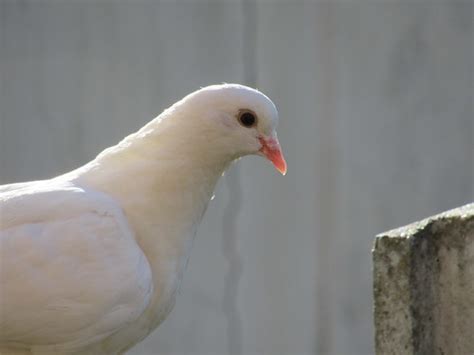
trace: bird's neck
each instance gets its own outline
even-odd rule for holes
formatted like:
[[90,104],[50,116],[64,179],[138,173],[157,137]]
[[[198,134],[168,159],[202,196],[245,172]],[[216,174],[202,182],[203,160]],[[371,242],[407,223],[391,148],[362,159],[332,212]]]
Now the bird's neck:
[[[219,178],[228,166],[237,157],[227,155],[208,141],[214,139],[211,134],[199,134],[185,126],[174,123],[174,120],[165,120],[155,119],[137,132],[127,137],[118,144],[103,151],[94,160],[70,174],[70,179],[107,193],[117,199],[130,217],[140,210],[140,216],[157,215],[149,223],[172,221],[178,224],[178,220],[190,221],[193,225],[199,222]],[[160,216],[167,216],[166,221]]]
[[148,258],[152,268],[158,293],[175,292],[179,284],[188,259],[196,229],[203,216],[218,180],[233,159],[206,150],[206,144],[189,134],[181,134],[177,140],[172,127],[157,134],[138,134],[128,137],[116,146],[104,151],[93,161],[73,173],[71,180],[106,193],[116,199],[123,209],[136,235],[137,241]]

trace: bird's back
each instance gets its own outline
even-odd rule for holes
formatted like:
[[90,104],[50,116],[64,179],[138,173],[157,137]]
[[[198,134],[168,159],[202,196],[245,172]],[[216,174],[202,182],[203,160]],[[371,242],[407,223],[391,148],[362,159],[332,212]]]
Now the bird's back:
[[22,351],[61,353],[75,352],[88,345],[99,341],[136,320],[148,305],[153,289],[151,272],[147,259],[137,244],[123,212],[113,199],[104,194],[69,184],[52,180],[10,185],[0,187],[0,354],[3,349]]

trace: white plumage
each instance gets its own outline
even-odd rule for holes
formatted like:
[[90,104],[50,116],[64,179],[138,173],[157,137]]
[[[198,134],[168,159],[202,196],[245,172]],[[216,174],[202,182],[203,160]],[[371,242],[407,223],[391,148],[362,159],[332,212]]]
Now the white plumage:
[[283,174],[287,170],[275,133],[278,116],[273,103],[258,91],[237,84],[222,84],[201,89],[179,101],[137,132],[127,137],[117,145],[107,149],[81,168],[52,179],[0,186],[0,354],[115,354],[124,352],[145,337],[163,321],[173,307],[197,227],[204,213],[218,178],[233,160],[246,154],[261,154],[271,160]]

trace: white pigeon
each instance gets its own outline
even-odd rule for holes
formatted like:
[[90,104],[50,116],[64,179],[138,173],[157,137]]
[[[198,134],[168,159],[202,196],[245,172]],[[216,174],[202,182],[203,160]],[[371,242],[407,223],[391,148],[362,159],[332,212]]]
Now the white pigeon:
[[238,84],[223,84],[203,88],[183,98],[135,133],[123,139],[120,143],[101,152],[94,160],[75,170],[52,179],[0,186],[0,354],[116,354],[123,353],[152,332],[166,317],[173,307],[196,231],[219,178],[234,159],[253,153],[267,157],[281,173],[286,174],[286,166],[275,131],[278,120],[278,113],[272,101],[259,91]]

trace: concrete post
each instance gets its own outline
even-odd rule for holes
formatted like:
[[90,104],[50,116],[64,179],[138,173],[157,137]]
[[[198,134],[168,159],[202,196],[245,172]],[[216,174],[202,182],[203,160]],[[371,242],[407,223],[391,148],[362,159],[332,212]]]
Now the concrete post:
[[462,355],[474,354],[474,204],[470,204],[383,234],[376,236],[373,252],[374,280],[374,296],[375,346],[377,355],[393,354]]

